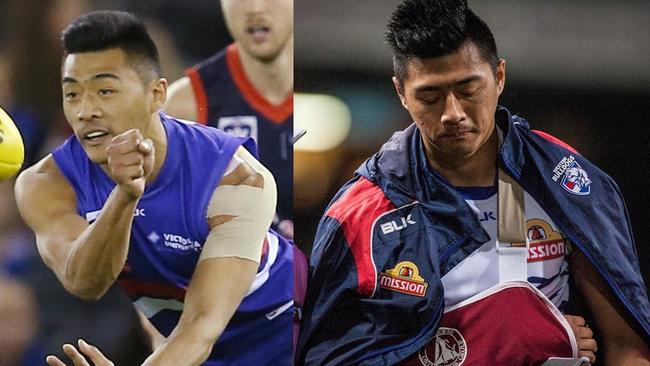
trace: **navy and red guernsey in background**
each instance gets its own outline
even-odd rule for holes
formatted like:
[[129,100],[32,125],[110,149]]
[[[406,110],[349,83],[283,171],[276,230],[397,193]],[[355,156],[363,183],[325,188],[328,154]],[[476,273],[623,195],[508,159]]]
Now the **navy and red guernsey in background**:
[[289,93],[284,101],[278,105],[273,105],[254,88],[244,71],[236,44],[231,44],[224,50],[187,71],[198,105],[198,122],[216,127],[232,135],[253,138],[258,146],[259,160],[274,174],[278,187],[278,215],[280,220],[293,218],[293,149],[292,145],[293,129],[293,93]]

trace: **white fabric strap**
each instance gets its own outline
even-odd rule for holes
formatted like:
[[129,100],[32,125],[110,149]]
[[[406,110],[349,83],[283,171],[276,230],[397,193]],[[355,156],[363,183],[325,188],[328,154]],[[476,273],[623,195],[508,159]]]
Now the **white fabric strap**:
[[499,267],[499,282],[514,281],[527,281],[527,257],[529,245],[527,237],[524,206],[524,191],[514,180],[501,169],[498,170],[498,237],[495,243],[498,255]]
[[526,246],[520,247],[509,246],[509,243],[502,244],[498,239],[495,241],[496,249],[498,254],[499,270],[499,282],[501,283],[511,281],[527,281],[527,250]]
[[551,357],[541,366],[577,366],[590,365],[589,359],[587,357],[575,358],[567,358]]

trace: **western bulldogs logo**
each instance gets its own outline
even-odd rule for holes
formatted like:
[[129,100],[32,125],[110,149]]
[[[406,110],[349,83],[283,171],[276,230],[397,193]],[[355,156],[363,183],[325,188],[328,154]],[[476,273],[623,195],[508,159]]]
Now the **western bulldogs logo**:
[[222,130],[231,135],[239,137],[252,137],[257,143],[258,139],[258,124],[257,117],[253,116],[233,116],[231,117],[220,117],[217,123],[217,128]]
[[[435,342],[431,342],[428,347],[423,347],[418,353],[418,358],[422,365],[427,366],[457,366],[462,365],[467,355],[467,347],[466,342],[458,330],[454,328],[440,327],[435,338]],[[430,349],[434,347],[436,349]]]
[[588,177],[587,173],[582,169],[578,163],[574,161],[567,169],[561,182],[561,186],[570,193],[577,195],[588,195],[590,192],[590,185],[592,182]]

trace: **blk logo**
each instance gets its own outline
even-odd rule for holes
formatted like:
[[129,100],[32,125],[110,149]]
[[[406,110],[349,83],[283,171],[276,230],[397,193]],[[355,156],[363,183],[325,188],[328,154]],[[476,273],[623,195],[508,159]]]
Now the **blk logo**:
[[411,225],[416,224],[416,222],[411,219],[411,213],[407,217],[402,217],[398,220],[390,221],[380,225],[383,234],[386,234],[402,230]]
[[491,212],[482,212],[482,216],[484,217],[479,217],[479,221],[481,222],[490,221],[496,221],[497,219],[494,211],[489,211]]

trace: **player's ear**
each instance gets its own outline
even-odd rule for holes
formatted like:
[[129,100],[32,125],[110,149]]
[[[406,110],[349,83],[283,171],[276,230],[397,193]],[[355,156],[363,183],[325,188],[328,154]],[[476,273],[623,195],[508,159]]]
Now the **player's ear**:
[[500,96],[504,89],[505,84],[506,72],[506,62],[504,59],[500,59],[498,64],[497,67],[495,77],[496,75],[498,97],[499,96]]
[[402,104],[404,108],[408,110],[408,107],[406,103],[403,90],[403,86],[402,84],[396,76],[393,76],[392,79],[393,84]]
[[165,103],[167,98],[167,94],[168,82],[165,78],[158,78],[152,81],[151,87],[152,109],[152,113],[162,109]]

